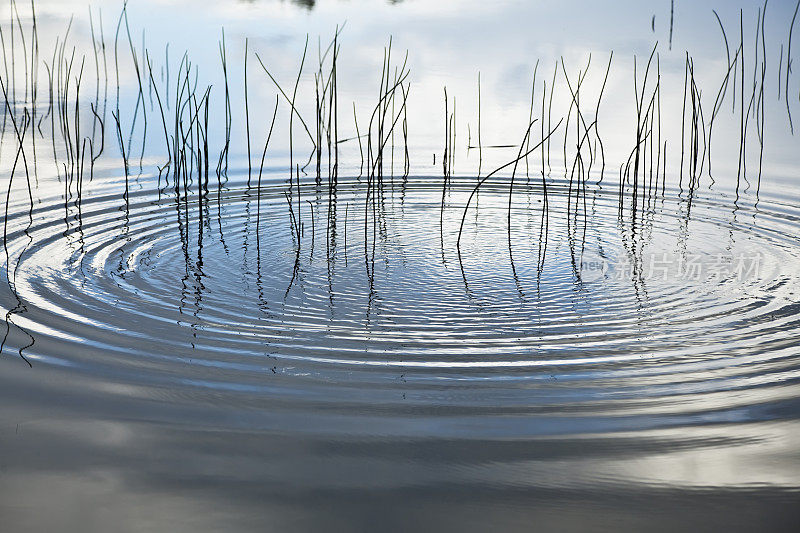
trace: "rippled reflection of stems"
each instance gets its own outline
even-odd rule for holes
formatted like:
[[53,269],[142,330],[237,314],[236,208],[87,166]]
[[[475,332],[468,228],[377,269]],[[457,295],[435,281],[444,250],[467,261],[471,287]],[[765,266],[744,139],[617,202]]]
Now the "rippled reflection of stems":
[[[5,106],[7,113],[11,118],[18,144],[17,150],[9,178],[4,214],[3,244],[6,257],[6,281],[17,303],[15,307],[9,310],[5,315],[6,329],[3,339],[0,343],[0,354],[6,343],[11,329],[13,315],[18,314],[27,310],[16,289],[16,277],[20,262],[25,251],[32,241],[29,231],[32,223],[33,200],[27,159],[24,148],[24,142],[30,121],[30,117],[26,109],[23,115],[21,127],[21,133],[9,101],[8,95],[5,84],[0,77],[0,86],[3,92]],[[26,176],[29,199],[28,224],[24,232],[29,241],[20,253],[12,274],[10,254],[8,248],[8,211],[14,178],[21,156]],[[35,342],[34,338],[23,329],[17,326],[23,334],[30,338],[30,342],[18,350],[18,354],[28,365],[32,366],[29,360],[23,355],[23,351],[31,347]]]
[[533,151],[528,149],[524,157],[522,154],[526,146],[530,146],[529,142],[531,129],[534,124],[538,119],[533,119],[529,124],[524,138],[521,144],[516,158],[514,163],[509,185],[507,220],[507,240],[510,263],[513,277],[520,299],[524,299],[525,296],[521,288],[514,261],[512,247],[511,222],[512,206],[512,202],[514,186],[514,181],[519,162]]

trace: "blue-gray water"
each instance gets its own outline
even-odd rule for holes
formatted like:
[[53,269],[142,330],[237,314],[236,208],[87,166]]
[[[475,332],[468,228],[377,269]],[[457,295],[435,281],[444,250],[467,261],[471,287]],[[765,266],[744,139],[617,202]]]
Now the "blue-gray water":
[[[653,8],[620,2],[606,13],[576,1],[562,7],[473,3],[276,3],[263,1],[205,5],[130,3],[130,43],[123,24],[115,55],[114,36],[121,6],[111,1],[92,11],[97,38],[103,21],[108,79],[101,55],[95,60],[86,4],[36,4],[42,64],[51,64],[57,36],[62,44],[71,13],[76,13],[63,56],[86,59],[75,121],[76,59],[64,110],[49,107],[47,69],[40,67],[36,106],[27,91],[20,48],[0,76],[16,97],[6,108],[0,159],[4,230],[0,303],[5,318],[0,373],[0,521],[9,531],[624,530],[796,530],[800,522],[800,386],[800,189],[795,178],[800,165],[783,98],[778,100],[778,64],[784,70],[793,2],[768,4],[764,106],[750,110],[745,170],[738,163],[741,93],[728,92],[714,127],[713,174],[681,163],[681,117],[686,49],[693,57],[707,123],[728,64],[713,9],[717,9],[736,48],[740,13],[729,5],[677,6],[672,51],[668,46],[669,1]],[[288,103],[279,96],[275,131],[260,172],[262,152],[276,101],[276,88],[258,64],[261,58],[285,89],[292,89],[308,31],[309,51],[297,106],[313,132],[315,72],[328,41],[344,21],[341,40],[338,180],[324,152],[319,180],[304,127],[294,118],[290,164]],[[185,47],[198,79],[195,106],[211,84],[208,131],[187,115],[182,126],[211,145],[207,183],[193,160],[176,181],[154,89],[147,81],[139,98],[131,46],[141,71],[150,57],[155,87],[171,87],[165,127],[172,134],[178,67]],[[633,55],[640,75],[656,39],[662,84],[664,159],[646,153],[645,184],[618,183],[635,139]],[[368,125],[379,91],[381,61],[391,33],[394,69],[410,51],[406,116],[399,96],[389,113],[408,127],[387,142],[381,186],[372,179],[366,137],[357,144],[353,112],[363,135],[380,135]],[[547,129],[571,112],[568,142],[558,128],[551,146],[495,174],[471,197],[478,180],[518,155],[530,117],[538,117],[530,147],[543,137],[542,78],[549,89],[555,65],[558,91]],[[593,55],[581,96],[595,144],[575,150],[575,120],[566,83],[583,73]],[[225,25],[233,134],[225,170],[217,177],[226,119],[218,42]],[[444,85],[455,112],[452,179],[443,179]],[[744,5],[747,99],[753,89],[753,37],[759,5]],[[251,153],[248,165],[242,78],[247,36]],[[599,112],[594,108],[612,48],[615,58]],[[15,47],[31,22],[29,6],[20,5]],[[481,72],[481,149],[478,145],[477,71]],[[789,77],[790,105],[799,108],[797,75]],[[761,177],[758,120],[765,119]],[[540,59],[531,113],[531,75]],[[116,62],[120,65],[120,103],[116,104]],[[118,105],[122,143],[114,132]],[[105,152],[92,163],[101,136]],[[574,34],[558,30],[569,18]],[[127,180],[120,146],[129,158]]]

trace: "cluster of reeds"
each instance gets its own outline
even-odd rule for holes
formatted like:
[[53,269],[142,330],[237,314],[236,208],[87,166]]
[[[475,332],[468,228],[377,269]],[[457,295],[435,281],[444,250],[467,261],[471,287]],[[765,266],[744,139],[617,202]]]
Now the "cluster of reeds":
[[[339,64],[342,29],[338,27],[327,45],[318,40],[313,77],[313,118],[301,115],[301,80],[310,55],[308,37],[294,82],[286,91],[258,52],[252,52],[246,39],[243,60],[243,117],[247,155],[247,189],[256,189],[256,236],[260,234],[264,166],[281,104],[288,106],[288,173],[285,192],[289,227],[296,250],[295,275],[305,237],[304,202],[311,216],[311,255],[316,237],[315,211],[325,206],[326,253],[329,266],[335,262],[338,236],[337,205],[341,143],[357,142],[361,159],[357,180],[365,179],[363,248],[369,279],[373,279],[385,192],[394,186],[395,160],[401,161],[403,185],[411,170],[407,122],[410,82],[407,53],[400,63],[393,56],[391,39],[384,49],[376,103],[369,108],[369,120],[361,120],[353,102],[353,134],[342,135],[344,118],[339,108]],[[157,111],[165,145],[156,152],[165,158],[158,165],[158,192],[171,185],[179,207],[179,224],[187,234],[190,217],[199,220],[199,239],[208,220],[209,176],[215,166],[218,196],[228,178],[228,161],[232,149],[234,113],[232,106],[228,48],[224,31],[219,42],[223,118],[221,147],[216,145],[213,85],[200,83],[199,71],[185,52],[171,77],[168,44],[160,78],[142,34],[141,44],[134,44],[125,3],[117,20],[113,46],[115,97],[111,113],[125,180],[123,199],[126,214],[130,206],[131,162],[138,159],[138,173],[142,174],[148,136],[148,99],[151,113]],[[36,138],[50,137],[59,179],[63,178],[65,205],[74,197],[79,216],[85,173],[91,182],[95,164],[105,150],[109,73],[102,13],[96,26],[93,12],[89,10],[95,80],[93,96],[84,85],[93,60],[70,43],[71,20],[64,37],[57,37],[51,58],[41,61],[35,7],[30,1],[31,25],[26,31],[15,0],[11,0],[9,26],[0,26],[4,68],[0,76],[5,104],[2,135],[13,130],[17,148],[8,187],[6,209],[18,168],[22,167],[30,184],[29,162],[36,178]],[[584,242],[589,220],[589,183],[594,175],[603,184],[607,154],[598,126],[600,109],[612,65],[613,52],[601,68],[592,70],[591,57],[574,73],[562,58],[554,64],[552,79],[541,79],[541,94],[537,94],[538,61],[534,66],[529,117],[520,145],[485,144],[482,136],[481,80],[478,74],[477,146],[467,135],[467,149],[478,149],[477,180],[464,205],[456,246],[460,258],[464,220],[483,184],[505,171],[508,182],[507,244],[512,262],[512,206],[521,164],[530,181],[531,159],[541,158],[541,209],[539,265],[543,266],[550,218],[553,164],[551,145],[562,123],[567,228],[571,240]],[[715,12],[725,45],[727,67],[710,110],[692,56],[685,54],[678,186],[693,195],[704,173],[712,177],[712,141],[715,121],[723,112],[726,95],[732,94],[732,109],[739,121],[738,193],[740,180],[747,180],[748,130],[755,124],[759,152],[758,177],[759,185],[764,151],[766,58],[765,25],[767,1],[758,10],[752,64],[752,85],[746,65],[744,15],[740,10],[738,47],[731,53],[726,28]],[[632,146],[619,170],[618,211],[621,219],[627,210],[634,219],[666,191],[668,142],[663,134],[661,58],[655,43],[642,73],[635,57],[633,63],[635,125]],[[276,89],[274,109],[265,140],[253,149],[249,60],[254,57]],[[455,167],[457,147],[456,99],[444,89],[444,143],[441,156],[442,180],[440,231],[444,259],[444,216]],[[789,127],[793,131],[789,89],[793,29],[800,4],[799,0],[789,27],[785,58],[783,46],[778,64],[779,98],[785,98]],[[516,157],[485,175],[482,157],[486,148],[516,148]],[[132,112],[122,111],[120,68],[136,75],[135,99]],[[43,111],[38,104],[39,64],[47,70],[48,105]],[[554,96],[565,89],[568,105],[563,116],[554,115]],[[303,191],[313,187],[322,192],[316,203],[303,200]],[[586,79],[603,80],[598,92],[590,94]],[[299,145],[311,147],[309,155],[298,157]],[[21,62],[24,84],[19,85]],[[311,172],[314,181],[302,182]],[[344,237],[346,254],[346,211]]]
[[[584,237],[588,221],[588,216],[586,203],[587,183],[595,162],[599,159],[601,163],[600,176],[598,183],[602,181],[605,164],[605,157],[602,139],[597,128],[600,107],[610,71],[614,53],[610,53],[604,76],[594,108],[594,116],[587,117],[581,106],[581,88],[588,74],[591,63],[591,54],[585,68],[579,71],[573,83],[568,75],[563,58],[561,60],[561,67],[570,95],[570,103],[566,119],[564,141],[565,176],[568,176],[567,211],[567,226],[572,240],[577,229],[578,213],[582,213]],[[574,153],[571,165],[567,165],[567,150],[569,125],[573,107],[575,111],[575,122]],[[573,202],[573,190],[575,198]]]
[[[641,82],[638,77],[637,58],[634,56],[634,90],[636,117],[635,140],[634,145],[626,161],[620,168],[619,191],[619,216],[622,218],[626,185],[630,187],[630,211],[635,218],[637,210],[643,210],[646,203],[658,189],[659,171],[660,169],[662,182],[666,175],[666,163],[661,165],[662,145],[660,136],[661,126],[660,86],[661,88],[660,60],[657,56],[657,42],[649,55]],[[654,58],[656,58],[656,73],[654,83],[649,80]],[[653,154],[653,144],[657,144],[654,159]],[[666,140],[662,148],[666,156]]]
[[[406,160],[408,156],[407,141],[406,108],[410,86],[408,79],[410,72],[407,66],[408,54],[406,53],[402,62],[399,66],[394,62],[392,55],[392,43],[391,38],[384,51],[378,97],[370,115],[366,132],[366,192],[364,206],[364,254],[368,277],[371,284],[374,279],[375,255],[378,228],[380,223],[379,211],[382,209],[386,184],[386,171],[388,166],[390,179],[393,175],[393,139],[402,118],[405,153]],[[404,180],[409,166],[407,160],[404,166]]]
[[[9,177],[5,198],[3,232],[3,243],[6,262],[4,270],[7,284],[16,302],[5,314],[6,331],[0,344],[1,353],[10,335],[13,323],[12,315],[26,311],[26,306],[16,290],[16,279],[19,262],[12,268],[11,254],[8,247],[8,229],[9,207],[14,180],[21,163],[25,176],[29,203],[28,220],[24,232],[28,239],[26,247],[33,241],[28,232],[33,223],[34,198],[32,194],[31,171],[36,175],[35,128],[40,128],[42,117],[37,121],[37,106],[39,59],[39,42],[35,8],[32,0],[30,5],[32,22],[27,39],[16,0],[12,0],[9,5],[10,12],[9,23],[7,31],[0,23],[0,44],[3,54],[3,74],[0,79],[4,102],[3,123],[0,145],[2,147],[9,119],[13,130],[15,151]],[[24,77],[22,107],[19,104],[17,81],[17,66],[18,56],[17,37],[20,41]],[[16,327],[29,338],[28,344],[19,348],[19,356],[30,366],[30,361],[23,355],[23,351],[33,345],[34,339],[20,327]],[[25,140],[30,130],[32,143],[32,156],[33,170],[29,165],[25,147]],[[21,257],[25,249],[24,247],[17,259]],[[8,50],[6,44],[7,36],[9,41]]]

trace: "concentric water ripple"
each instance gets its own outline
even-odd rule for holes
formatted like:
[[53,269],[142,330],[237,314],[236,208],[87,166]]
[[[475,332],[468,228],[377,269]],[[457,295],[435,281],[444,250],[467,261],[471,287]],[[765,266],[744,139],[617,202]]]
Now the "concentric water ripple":
[[[533,180],[514,191],[509,234],[507,183],[483,187],[466,216],[459,255],[456,245],[463,209],[474,180],[457,180],[443,193],[438,179],[413,178],[388,188],[382,198],[365,206],[366,186],[361,180],[341,180],[334,197],[324,186],[304,185],[302,197],[292,203],[304,227],[299,246],[291,230],[285,185],[276,181],[260,190],[229,184],[204,196],[171,187],[133,189],[126,205],[112,187],[77,202],[44,196],[29,214],[25,202],[14,205],[7,241],[11,282],[2,295],[10,324],[4,357],[22,356],[33,365],[69,367],[71,376],[89,376],[123,396],[158,397],[226,405],[269,405],[273,413],[337,413],[351,419],[381,412],[387,428],[395,417],[418,412],[410,432],[478,432],[489,414],[496,432],[531,432],[534,420],[546,432],[586,431],[587,418],[593,431],[620,430],[646,418],[649,426],[764,418],[765,408],[798,398],[798,281],[800,212],[785,200],[740,201],[715,191],[688,194],[678,189],[648,200],[641,213],[620,215],[616,190],[595,186],[582,204],[567,206],[567,186],[551,183],[546,227],[542,220],[543,193]],[[436,427],[422,422],[435,417]]]

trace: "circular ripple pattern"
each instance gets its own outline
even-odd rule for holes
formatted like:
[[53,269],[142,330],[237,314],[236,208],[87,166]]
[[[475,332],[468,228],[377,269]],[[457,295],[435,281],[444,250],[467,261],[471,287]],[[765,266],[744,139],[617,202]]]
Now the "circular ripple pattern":
[[[387,432],[399,418],[414,419],[402,431],[432,432],[563,433],[658,425],[764,417],[761,409],[798,397],[798,283],[800,211],[779,200],[762,197],[756,205],[743,205],[714,190],[692,197],[672,191],[620,216],[615,188],[597,187],[582,201],[568,203],[566,187],[551,184],[548,216],[542,220],[542,191],[522,184],[515,192],[509,218],[507,187],[483,187],[465,216],[460,251],[456,246],[464,206],[472,186],[467,179],[444,192],[436,180],[417,179],[391,188],[365,205],[366,186],[356,180],[342,181],[334,197],[321,187],[306,186],[290,212],[282,185],[272,184],[261,191],[233,186],[209,192],[202,202],[195,192],[132,190],[127,208],[111,185],[77,204],[46,197],[29,213],[24,202],[13,206],[7,239],[9,283],[1,298],[10,323],[3,356],[22,355],[34,365],[66,366],[74,377],[90,377],[116,394],[182,402],[265,409],[274,417],[325,413],[339,418],[346,431],[358,431],[359,421],[378,414]],[[291,213],[303,224],[299,240],[292,230]]]

